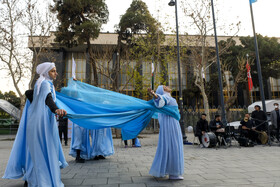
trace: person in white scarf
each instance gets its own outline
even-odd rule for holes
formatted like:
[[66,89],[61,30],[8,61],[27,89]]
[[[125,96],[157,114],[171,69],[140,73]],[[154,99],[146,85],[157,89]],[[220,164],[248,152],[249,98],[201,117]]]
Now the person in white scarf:
[[59,137],[57,124],[55,114],[62,116],[67,114],[64,109],[60,109],[55,105],[56,96],[53,84],[53,80],[55,80],[58,75],[54,63],[47,62],[38,65],[36,71],[40,76],[35,85],[34,92],[31,90],[28,98],[24,109],[22,115],[18,131],[3,178],[8,179],[15,179],[23,177],[25,181],[25,186],[37,186],[50,186],[63,187],[64,185],[61,180],[60,170],[68,165],[65,159]]
[[[38,65],[36,69],[37,74],[39,74],[39,77],[36,83],[37,87],[36,91],[36,95],[38,95],[40,91],[42,82],[45,80],[52,82],[56,79],[57,75],[58,75],[56,71],[55,63],[51,62],[45,62],[43,63]],[[66,115],[66,111],[62,109],[58,109],[54,111],[56,112],[55,113],[60,116]],[[55,102],[56,98],[55,89],[53,85],[52,86],[53,92],[54,98],[53,98]]]
[[49,62],[45,62],[43,63],[38,65],[36,69],[37,74],[39,74],[39,77],[37,81],[37,87],[38,87],[36,95],[38,95],[40,90],[41,85],[44,80],[48,80],[52,82],[53,81],[51,77],[49,75],[49,71],[53,69],[54,67],[55,69],[55,63]]

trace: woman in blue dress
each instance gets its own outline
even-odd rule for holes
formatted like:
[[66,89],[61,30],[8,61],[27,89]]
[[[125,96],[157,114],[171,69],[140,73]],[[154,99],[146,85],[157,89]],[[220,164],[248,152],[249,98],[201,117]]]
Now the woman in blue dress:
[[70,155],[75,158],[76,158],[76,163],[84,163],[85,161],[90,159],[91,150],[89,132],[90,130],[77,125],[78,124],[73,123],[72,129],[71,142],[69,155]]
[[[158,113],[158,119],[160,126],[159,138],[158,143],[156,154],[152,165],[149,173],[156,177],[164,177],[169,174],[169,179],[176,180],[182,180],[183,178],[182,176],[184,172],[184,160],[183,141],[179,121],[172,117],[162,113]],[[177,107],[178,109],[178,105],[175,99],[171,97],[171,90],[169,87],[160,85],[157,89],[155,94],[153,90],[149,89],[148,88],[148,92],[153,95],[154,104],[157,108],[161,108],[165,106],[165,105]]]
[[91,158],[95,159],[93,160],[105,159],[105,157],[109,156],[114,154],[114,149],[112,135],[111,128],[105,128],[103,129],[97,129],[91,130],[92,145],[91,146]]
[[55,114],[62,116],[66,115],[66,111],[57,107],[55,103],[56,95],[53,83],[57,76],[56,68],[54,63],[45,62],[37,66],[36,71],[40,76],[35,85],[34,91],[28,92],[26,94],[28,98],[22,116],[19,128],[3,178],[10,179],[15,179],[23,177],[25,181],[25,186],[33,187],[63,187],[64,185],[61,180],[60,169],[65,167],[68,165],[64,157],[58,133],[57,122],[56,124]]

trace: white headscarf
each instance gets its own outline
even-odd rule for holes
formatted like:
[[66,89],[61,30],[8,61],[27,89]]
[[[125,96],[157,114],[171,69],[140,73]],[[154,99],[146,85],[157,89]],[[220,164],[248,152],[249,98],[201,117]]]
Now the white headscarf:
[[165,94],[171,97],[171,94],[168,92],[164,91],[163,85],[159,85],[156,91],[157,94],[164,95]]
[[52,81],[48,74],[50,70],[51,70],[55,67],[55,63],[49,62],[45,62],[41,64],[40,64],[36,67],[36,71],[40,76],[38,80],[37,81],[37,91],[36,95],[38,95],[40,90],[41,85],[44,80],[47,80]]

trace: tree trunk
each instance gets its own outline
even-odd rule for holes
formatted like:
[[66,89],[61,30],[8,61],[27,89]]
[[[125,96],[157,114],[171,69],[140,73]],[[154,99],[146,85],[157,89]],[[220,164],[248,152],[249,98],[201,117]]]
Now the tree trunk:
[[114,68],[113,70],[114,74],[113,81],[113,87],[114,91],[119,91],[119,78],[120,68],[121,52],[121,37],[119,34],[118,39],[117,48],[117,52],[115,60],[115,63],[113,67]]
[[[202,89],[201,92],[203,99],[205,113],[207,116],[206,117],[207,121],[210,121],[209,105],[209,103],[207,95],[205,91],[205,89]],[[204,86],[202,87],[204,88]]]
[[206,116],[207,121],[210,121],[209,108],[209,104],[208,97],[205,90],[204,81],[202,76],[202,72],[201,69],[198,69],[198,74],[196,76],[195,85],[198,87],[201,92],[203,100],[204,106],[204,108]]
[[22,114],[25,104],[25,97],[23,96],[21,97],[20,98],[20,119],[22,115]]
[[[90,43],[90,39],[88,39],[87,44],[89,55],[89,62],[91,65],[93,76],[94,79],[93,84],[94,86],[98,86],[98,79],[97,68],[93,53],[92,48]],[[92,80],[91,81],[92,83]]]

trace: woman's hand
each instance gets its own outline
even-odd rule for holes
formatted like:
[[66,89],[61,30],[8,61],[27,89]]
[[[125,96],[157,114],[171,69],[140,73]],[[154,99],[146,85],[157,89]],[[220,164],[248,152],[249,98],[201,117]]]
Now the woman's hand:
[[58,109],[54,112],[61,117],[62,117],[68,114],[67,113],[64,109]]
[[150,88],[148,88],[148,93],[152,95],[153,97],[158,98],[157,94],[155,94],[155,92]]

